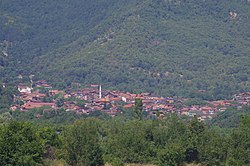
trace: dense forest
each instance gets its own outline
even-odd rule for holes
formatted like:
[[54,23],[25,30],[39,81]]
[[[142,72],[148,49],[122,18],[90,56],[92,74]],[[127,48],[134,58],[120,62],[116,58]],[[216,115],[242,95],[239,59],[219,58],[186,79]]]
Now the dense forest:
[[[17,81],[18,76],[22,75],[24,79],[33,74],[35,79],[46,79],[51,82],[62,83],[67,86],[74,82],[86,84],[93,83],[102,84],[109,88],[135,92],[147,91],[164,96],[171,96],[196,97],[208,100],[215,99],[227,98],[236,93],[250,90],[249,81],[250,68],[249,47],[250,35],[249,31],[250,23],[250,3],[246,0],[211,0],[207,1],[161,0],[108,0],[104,1],[82,0],[63,0],[59,3],[51,0],[43,1],[35,1],[1,0],[0,5],[0,68],[1,82],[7,83]],[[198,93],[202,90],[207,93]]]
[[250,164],[250,151],[249,147],[250,139],[250,122],[249,116],[241,117],[241,124],[234,128],[230,129],[214,127],[209,127],[195,119],[184,121],[171,114],[167,119],[157,120],[126,120],[117,118],[109,120],[88,119],[76,121],[72,124],[64,125],[49,125],[45,123],[39,125],[29,122],[23,122],[11,121],[5,122],[0,125],[0,165],[7,165],[74,165],[72,166],[83,165],[95,166],[109,164],[113,166],[119,166],[130,163],[176,166],[190,163],[214,166],[215,165],[242,166]]

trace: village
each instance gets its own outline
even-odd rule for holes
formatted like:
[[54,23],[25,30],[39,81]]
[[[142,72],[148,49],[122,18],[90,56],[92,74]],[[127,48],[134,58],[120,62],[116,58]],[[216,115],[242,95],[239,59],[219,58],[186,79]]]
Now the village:
[[[44,107],[52,109],[63,109],[67,111],[71,111],[77,114],[90,114],[91,112],[98,111],[104,112],[112,117],[116,116],[118,114],[122,114],[125,109],[133,109],[136,97],[142,100],[144,112],[153,117],[164,117],[171,112],[179,115],[185,115],[189,117],[193,117],[195,116],[202,121],[214,118],[220,112],[226,111],[229,107],[233,107],[240,109],[244,106],[250,105],[250,92],[234,95],[232,100],[226,100],[208,101],[204,104],[200,105],[188,105],[184,102],[190,99],[175,97],[158,97],[148,93],[133,94],[128,92],[122,92],[114,90],[103,90],[101,85],[89,85],[84,88],[81,88],[70,92],[54,89],[46,80],[36,81],[33,86],[18,85],[19,95],[14,97],[14,102],[19,104],[12,105],[10,109],[13,111],[19,110],[23,112],[32,111],[32,109]],[[49,93],[45,93],[38,89],[44,89]],[[43,100],[47,97],[50,97],[50,100]]]

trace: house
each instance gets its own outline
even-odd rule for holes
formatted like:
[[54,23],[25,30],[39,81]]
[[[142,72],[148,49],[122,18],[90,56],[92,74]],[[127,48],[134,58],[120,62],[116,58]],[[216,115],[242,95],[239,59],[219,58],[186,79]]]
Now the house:
[[101,111],[103,108],[104,107],[98,106],[93,106],[92,108],[97,111]]
[[206,112],[208,112],[214,108],[207,106],[203,106],[205,107],[201,107],[200,110]]
[[52,86],[48,84],[44,84],[41,86],[47,89],[51,89],[52,87]]
[[123,97],[121,98],[123,102],[127,102],[127,101],[126,97]]
[[18,91],[21,93],[31,93],[32,89],[32,88],[27,86],[23,86],[19,85],[18,87]]
[[223,107],[219,109],[219,112],[222,112],[227,110],[227,108],[225,107]]
[[37,92],[27,93],[22,92],[20,98],[21,100],[26,101],[30,101],[39,100],[45,97],[47,95],[43,94]]
[[10,110],[15,111],[17,108],[17,106],[12,106],[11,105]]
[[21,100],[26,101],[32,101],[33,97],[29,95],[22,95],[20,98]]
[[234,20],[235,19],[237,18],[238,14],[238,13],[234,11],[230,11],[229,14],[230,19]]
[[122,107],[125,109],[134,107],[133,106],[133,104],[127,104]]
[[23,110],[24,108],[24,110],[37,108],[44,107],[48,107],[55,108],[56,107],[55,103],[50,103],[36,102],[34,102],[30,101],[26,103],[21,106]]

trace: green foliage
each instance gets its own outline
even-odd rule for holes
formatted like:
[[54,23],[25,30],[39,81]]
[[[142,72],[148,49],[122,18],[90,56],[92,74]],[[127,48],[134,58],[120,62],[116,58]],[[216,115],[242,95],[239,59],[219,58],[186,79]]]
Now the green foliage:
[[218,113],[217,117],[214,118],[210,121],[209,122],[210,125],[223,127],[224,128],[234,128],[238,126],[239,126],[241,117],[243,116],[250,115],[250,109],[249,107],[245,107],[239,110],[236,108],[230,108],[223,112],[219,113]]
[[0,115],[0,123],[6,123],[12,120],[13,117],[12,116],[10,113],[11,112],[6,112],[1,114]]
[[188,106],[197,105],[204,105],[209,104],[207,102],[198,98],[194,98],[184,101],[184,104]]
[[52,110],[49,108],[38,108],[26,112],[22,112],[18,110],[17,111],[13,111],[12,114],[13,119],[20,121],[28,121],[43,124],[67,124],[72,123],[76,120],[80,119],[81,118],[86,118],[86,116],[82,115],[78,115],[73,112],[70,111],[68,112],[63,109],[56,110]]
[[142,120],[143,116],[142,118],[143,114],[143,106],[142,99],[138,98],[135,99],[134,113],[134,117],[137,119]]
[[51,127],[42,127],[44,128],[40,128],[37,132],[40,138],[42,138],[44,142],[44,144],[48,146],[48,145],[51,146],[59,147],[61,145],[61,141],[55,129]]
[[199,155],[199,160],[202,164],[211,166],[216,165],[221,165],[221,166],[225,165],[225,163],[227,156],[228,145],[227,138],[225,138],[225,136],[218,134],[212,131],[207,130],[200,136],[200,140],[198,145]]
[[173,144],[167,144],[165,149],[161,150],[159,153],[159,161],[160,161],[159,165],[162,166],[166,166],[164,165],[171,166],[177,166],[182,164],[185,158],[185,151],[182,145],[178,143],[177,144],[171,143]]
[[187,163],[194,163],[211,166],[216,165],[237,165],[241,166],[250,164],[249,157],[250,152],[249,149],[250,137],[249,132],[250,120],[249,116],[242,116],[240,125],[231,131],[220,128],[210,128],[196,119],[188,121],[182,121],[177,115],[171,115],[165,119],[157,120],[131,120],[120,118],[116,118],[107,120],[89,119],[79,120],[72,124],[62,125],[48,125],[46,121],[42,124],[12,121],[8,123],[4,122],[0,127],[0,164],[3,165],[94,165],[104,165],[104,163],[110,164],[116,166],[122,166],[126,163],[145,164],[168,165],[178,166]]
[[60,98],[56,100],[56,103],[57,107],[62,107],[64,104],[64,99],[62,98]]
[[106,155],[105,157],[104,155],[104,159],[105,163],[109,163],[113,166],[124,166],[125,165],[123,161],[119,158]]
[[53,97],[48,96],[44,96],[46,97],[42,98],[42,102],[53,102]]
[[82,100],[78,100],[76,104],[77,106],[81,107],[85,107],[86,101]]
[[[87,115],[88,114],[76,114],[75,112],[71,111],[67,111],[61,108],[61,109],[54,110],[50,108],[46,107],[42,107],[40,108],[32,109],[32,110],[25,112],[18,110],[10,112],[11,114],[11,118],[15,120],[22,121],[28,121],[37,123],[42,124],[69,124],[74,123],[74,121],[81,119],[85,119],[91,117],[100,119],[105,120],[111,119],[111,117],[107,114],[103,112],[99,111],[94,111]],[[4,115],[8,115],[7,113]],[[9,110],[6,111],[9,112]],[[4,116],[4,117],[8,118],[5,116]],[[1,118],[1,113],[0,116]]]
[[227,165],[249,165],[250,163],[250,147],[249,149],[250,141],[250,127],[249,129],[250,123],[250,116],[244,116],[242,118],[240,127],[234,130],[231,136],[229,144],[228,156],[227,161]]
[[66,161],[61,159],[62,160],[45,160],[44,162],[44,166],[69,166]]
[[99,126],[97,121],[92,119],[87,119],[89,120],[78,121],[73,124],[73,125],[68,127],[64,133],[64,138],[63,143],[65,147],[66,152],[67,160],[70,165],[80,165],[99,166],[104,165],[102,157],[102,152],[100,146],[100,139],[98,131],[98,126]]
[[108,125],[112,126],[112,128],[109,128],[108,135],[108,139],[105,140],[104,145],[105,148],[104,151],[105,156],[108,156],[108,158],[116,158],[126,163],[143,163],[152,162],[152,161],[156,156],[156,152],[151,141],[149,140],[151,139],[150,132],[151,134],[150,127],[151,123],[149,122],[134,120],[135,121],[131,121],[124,123],[115,121],[111,121]]
[[199,158],[200,152],[198,146],[203,142],[200,142],[204,140],[200,140],[200,138],[204,133],[206,130],[205,126],[201,121],[200,123],[196,117],[194,118],[193,118],[189,124],[188,129],[189,129],[187,135],[188,133],[187,148],[185,152],[186,161],[189,163],[194,162],[199,162]]
[[17,95],[18,93],[16,88],[11,86],[9,86],[5,88],[4,89],[1,85],[0,88],[0,109],[5,108],[9,108],[10,106],[13,102],[14,95]]
[[42,165],[43,149],[43,145],[41,140],[37,135],[34,127],[32,127],[32,124],[28,123],[23,123],[14,121],[7,125],[1,127],[0,142],[0,164],[3,165]]

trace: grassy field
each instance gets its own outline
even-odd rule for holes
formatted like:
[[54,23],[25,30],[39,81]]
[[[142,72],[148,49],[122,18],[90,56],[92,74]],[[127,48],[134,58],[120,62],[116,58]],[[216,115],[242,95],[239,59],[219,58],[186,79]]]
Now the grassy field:
[[[46,162],[45,165],[50,166],[68,166],[65,161],[61,160],[56,160],[54,161]],[[125,164],[125,166],[155,166],[157,165],[149,164]],[[200,164],[185,164],[182,166],[203,166]],[[112,166],[112,165],[107,163],[107,164],[104,165],[106,166]]]
[[[155,166],[157,165],[149,164],[126,164],[126,166]],[[182,166],[203,166],[200,164],[185,164]],[[111,166],[111,165],[110,164],[110,166]]]
[[147,164],[126,164],[126,166],[155,166],[157,165]]

